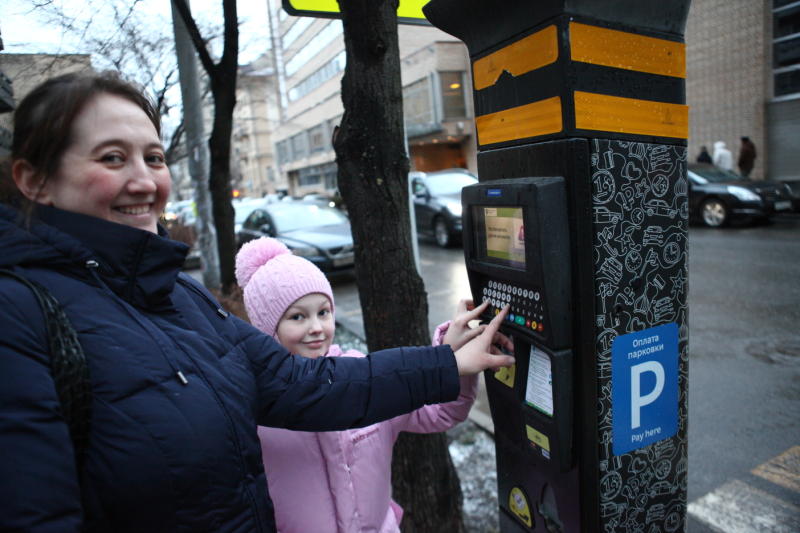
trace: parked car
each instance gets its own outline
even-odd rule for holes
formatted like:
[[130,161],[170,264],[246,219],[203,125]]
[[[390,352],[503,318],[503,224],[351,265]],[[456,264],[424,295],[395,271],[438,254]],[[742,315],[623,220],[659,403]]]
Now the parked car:
[[278,201],[277,199],[270,197],[263,198],[245,198],[233,201],[234,213],[234,234],[238,235],[246,218],[256,209],[259,207]]
[[266,203],[255,208],[245,219],[237,236],[237,244],[240,246],[251,240],[266,236],[274,237],[281,241],[296,255],[304,257],[312,262],[324,272],[332,272],[351,268],[354,263],[353,242],[349,220],[340,210],[323,205],[301,201]]
[[195,224],[196,218],[196,206],[194,200],[181,200],[183,201],[169,202],[165,207],[163,218],[166,223],[170,223],[177,222],[184,225],[190,226]]
[[701,221],[709,227],[720,227],[735,219],[746,220],[767,219],[775,213],[792,211],[795,200],[791,190],[786,184],[763,180],[750,180],[730,171],[723,170],[709,164],[690,164],[688,167],[690,219]]
[[415,217],[418,234],[432,235],[439,246],[446,248],[461,241],[462,221],[461,188],[478,182],[478,178],[466,170],[454,168],[430,173],[414,172],[410,174],[414,199]]

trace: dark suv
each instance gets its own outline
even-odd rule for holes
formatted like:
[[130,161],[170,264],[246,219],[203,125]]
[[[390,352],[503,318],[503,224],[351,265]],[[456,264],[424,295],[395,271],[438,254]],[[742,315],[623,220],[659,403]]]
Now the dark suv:
[[437,244],[442,247],[448,247],[461,240],[462,223],[461,200],[461,188],[477,183],[479,179],[465,169],[454,168],[430,173],[418,172],[410,173],[414,202],[417,231],[420,234],[433,236]]

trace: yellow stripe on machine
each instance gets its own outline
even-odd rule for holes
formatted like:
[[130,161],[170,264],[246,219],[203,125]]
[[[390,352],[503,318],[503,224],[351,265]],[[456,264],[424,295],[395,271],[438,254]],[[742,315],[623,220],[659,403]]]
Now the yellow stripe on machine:
[[478,136],[478,144],[485,145],[561,132],[563,128],[561,101],[560,97],[556,96],[528,104],[476,117],[476,125]]
[[558,57],[558,43],[556,26],[552,25],[521,39],[474,62],[473,66],[474,90],[480,90],[495,84],[503,71],[507,71],[510,75],[518,76],[555,62]]
[[688,139],[688,105],[675,104],[574,91],[575,127],[578,129]]
[[575,22],[569,24],[571,59],[575,61],[653,74],[682,78],[686,78],[686,63],[685,44],[672,41],[644,36]]

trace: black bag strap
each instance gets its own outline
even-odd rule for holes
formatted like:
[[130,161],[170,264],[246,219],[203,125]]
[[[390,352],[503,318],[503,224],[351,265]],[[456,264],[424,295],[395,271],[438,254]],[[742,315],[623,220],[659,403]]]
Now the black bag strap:
[[0,274],[14,279],[26,286],[34,293],[44,315],[47,332],[52,374],[63,415],[68,426],[75,452],[76,461],[80,470],[88,445],[91,411],[91,391],[88,366],[86,358],[75,331],[59,303],[47,288],[36,282],[28,279],[10,270],[0,268]]

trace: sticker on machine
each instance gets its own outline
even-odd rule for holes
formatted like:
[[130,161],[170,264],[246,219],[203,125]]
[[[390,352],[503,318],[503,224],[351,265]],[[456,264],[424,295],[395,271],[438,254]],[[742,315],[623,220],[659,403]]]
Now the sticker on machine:
[[525,398],[527,404],[550,417],[553,417],[553,385],[551,363],[550,358],[546,353],[534,346],[531,346],[529,361]]
[[613,455],[620,455],[675,435],[678,427],[678,327],[676,323],[669,323],[664,325],[616,337],[612,345],[612,411]]

